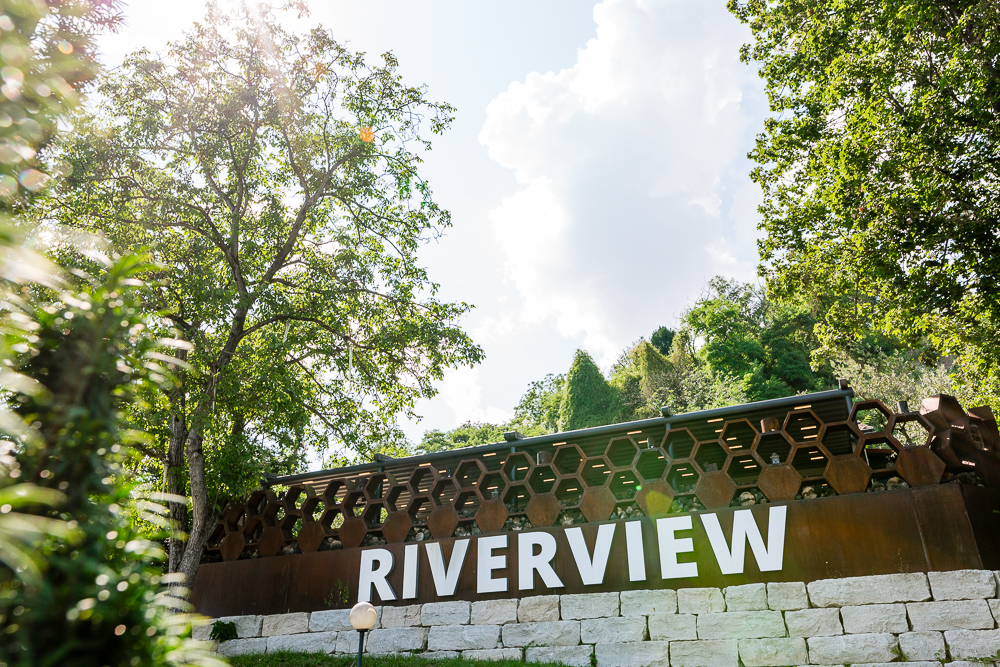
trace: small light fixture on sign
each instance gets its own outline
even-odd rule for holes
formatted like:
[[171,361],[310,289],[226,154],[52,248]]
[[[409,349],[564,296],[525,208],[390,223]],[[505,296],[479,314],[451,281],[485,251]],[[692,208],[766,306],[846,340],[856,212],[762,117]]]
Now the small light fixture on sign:
[[364,637],[365,633],[376,625],[378,618],[377,610],[373,605],[368,602],[359,602],[351,609],[350,616],[350,620],[352,627],[359,631],[359,645],[357,667],[361,667],[362,663],[362,655],[364,648]]
[[778,454],[773,452],[770,456],[771,462],[773,464],[779,464],[780,462],[780,458]]

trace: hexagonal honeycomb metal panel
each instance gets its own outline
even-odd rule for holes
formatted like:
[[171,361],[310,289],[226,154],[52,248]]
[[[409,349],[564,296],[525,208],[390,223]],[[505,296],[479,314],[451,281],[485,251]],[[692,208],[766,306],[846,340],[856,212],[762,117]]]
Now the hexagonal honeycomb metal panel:
[[990,408],[975,408],[967,412],[950,396],[926,398],[919,412],[896,413],[877,401],[858,401],[848,411],[843,398],[839,414],[803,395],[788,409],[752,415],[753,403],[724,417],[684,415],[614,428],[605,427],[568,433],[566,441],[530,448],[530,440],[480,448],[476,453],[459,450],[429,462],[411,463],[412,459],[389,460],[361,471],[327,471],[326,477],[290,485],[282,494],[263,488],[225,507],[206,547],[205,560],[231,560],[540,527],[728,507],[757,502],[779,502],[905,486],[936,484],[962,473],[974,473],[987,485],[1000,486],[1000,432]]

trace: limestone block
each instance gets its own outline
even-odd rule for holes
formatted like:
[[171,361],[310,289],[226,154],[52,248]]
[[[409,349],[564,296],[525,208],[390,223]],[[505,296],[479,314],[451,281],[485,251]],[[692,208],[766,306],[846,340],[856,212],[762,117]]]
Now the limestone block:
[[559,595],[548,595],[546,596],[535,596],[523,598],[519,600],[517,613],[517,621],[521,623],[534,622],[556,621],[560,620]]
[[581,642],[585,644],[612,643],[643,641],[648,638],[646,617],[640,617],[587,619],[581,621]]
[[994,628],[994,619],[988,603],[984,600],[953,600],[948,601],[917,603],[911,603],[906,605],[913,630],[935,630],[939,631],[989,629]]
[[530,645],[539,646],[574,646],[580,644],[580,621],[551,621],[547,622],[508,624],[502,626],[502,642],[505,647],[521,647]]
[[518,601],[514,599],[500,599],[496,600],[479,601],[472,603],[471,614],[471,623],[478,625],[500,625],[510,622],[517,622],[517,613]]
[[560,616],[562,620],[574,620],[609,617],[618,617],[620,608],[619,593],[615,592],[601,593],[566,595],[560,596]]
[[957,659],[995,658],[1000,652],[1000,630],[953,630],[945,632],[945,641],[949,649],[952,658]]
[[740,611],[768,610],[766,586],[762,583],[726,587],[724,592],[725,596],[726,610],[731,612]]
[[404,651],[422,650],[427,647],[428,635],[428,627],[401,627],[400,628],[376,629],[369,632],[366,647],[366,651],[370,653],[393,653]]
[[662,614],[658,613],[649,615],[648,620],[648,629],[650,640],[694,640],[698,638],[696,624],[696,616],[692,614]]
[[266,651],[267,638],[257,638],[237,639],[219,643],[216,649],[219,654],[226,657],[255,654],[264,654]]
[[461,657],[461,653],[457,651],[427,651],[419,654],[421,658],[442,660],[447,659],[457,659]]
[[334,653],[337,647],[339,632],[317,632],[315,633],[302,633],[291,635],[274,635],[266,638],[268,653],[283,651],[318,653]]
[[[410,605],[399,607],[383,607],[381,622],[379,627],[387,629],[395,628],[421,626],[421,605]],[[316,613],[312,614],[315,618]]]
[[735,639],[725,640],[676,641],[670,642],[670,654],[671,664],[680,667],[738,667],[738,644]]
[[817,664],[840,664],[892,662],[897,656],[894,651],[898,646],[896,638],[891,634],[857,634],[828,637],[818,637],[806,638],[810,662]]
[[677,591],[667,589],[662,590],[650,590],[624,591],[620,593],[621,606],[620,610],[621,616],[627,616],[648,615],[656,613],[677,613]]
[[992,599],[987,601],[989,605],[995,620],[1000,624],[1000,599]]
[[697,626],[699,639],[733,639],[775,637],[786,637],[786,631],[781,612],[771,611],[748,611],[741,612],[707,613],[698,615]]
[[927,574],[934,600],[950,600],[981,599],[994,597],[997,590],[997,583],[992,572],[987,570],[959,570],[946,572],[931,572]]
[[265,637],[303,633],[308,632],[309,628],[309,613],[303,613],[299,612],[265,616],[263,619],[261,635]]
[[808,583],[807,588],[811,603],[815,607],[845,606],[902,602],[916,602],[930,599],[930,592],[926,575],[922,573],[901,573],[895,574],[820,580]]
[[489,649],[469,650],[462,653],[463,660],[490,660],[497,661],[501,660],[518,661],[523,661],[523,650],[519,648],[498,648],[494,649]]
[[947,667],[991,667],[996,665],[998,663],[992,662],[968,661],[955,660],[951,662],[947,663]]
[[461,625],[470,623],[471,603],[467,601],[449,601],[424,604],[421,609],[421,625],[426,626],[449,625]]
[[800,665],[808,663],[808,657],[805,639],[798,637],[794,638],[777,638],[739,639],[738,644],[740,661],[747,667],[765,667],[791,665]]
[[902,604],[876,604],[874,605],[846,606],[841,608],[841,613],[844,631],[850,634],[873,633],[904,633],[910,630],[907,620],[906,607]]
[[[595,646],[595,655],[597,667],[668,667],[669,661],[668,642],[651,642],[599,644]],[[696,667],[693,663],[684,663],[685,666]],[[670,643],[671,648],[675,643]]]
[[349,620],[350,610],[347,609],[319,611],[311,613],[309,621],[309,632],[315,632],[346,631],[355,631]]
[[933,660],[943,660],[946,655],[943,633],[937,632],[926,632],[916,631],[899,634],[898,639],[901,652],[907,659],[916,661]]
[[678,612],[683,613],[692,613],[696,614],[720,612],[725,612],[725,599],[721,590],[717,588],[689,588],[678,590]]
[[[337,653],[343,653],[358,654],[358,641],[360,633],[356,630],[339,632],[336,650]],[[371,632],[365,632],[365,648],[367,649],[368,642]]]
[[[850,666],[851,667],[941,667],[941,663],[936,661],[919,661],[917,662],[905,662],[883,663],[857,663]],[[956,663],[949,663],[949,667],[954,664]]]
[[767,595],[768,607],[773,610],[783,611],[803,609],[809,608],[809,601],[805,584],[801,582],[775,582],[767,584]]
[[210,637],[212,629],[212,625],[217,619],[209,619],[208,621],[200,625],[194,625],[192,629],[192,639],[200,641],[210,641]]
[[839,608],[812,608],[785,612],[784,615],[789,637],[795,637],[835,636],[843,634]]
[[452,625],[450,626],[432,626],[427,641],[427,650],[458,650],[489,649],[496,648],[500,635],[500,625]]
[[587,645],[575,646],[528,647],[525,651],[525,662],[559,663],[572,667],[590,667],[594,647]]

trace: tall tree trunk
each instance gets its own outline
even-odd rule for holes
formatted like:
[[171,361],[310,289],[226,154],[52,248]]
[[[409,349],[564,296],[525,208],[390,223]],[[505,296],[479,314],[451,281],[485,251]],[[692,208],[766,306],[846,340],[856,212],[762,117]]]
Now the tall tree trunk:
[[186,574],[186,585],[190,588],[193,584],[206,542],[219,518],[219,514],[209,502],[203,450],[203,438],[198,427],[191,427],[185,446],[185,453],[187,458],[192,504],[192,515],[191,528],[178,571]]
[[220,351],[217,364],[207,382],[200,402],[191,416],[185,446],[185,452],[188,468],[188,479],[192,506],[191,527],[178,570],[186,575],[186,587],[191,588],[198,569],[204,547],[220,516],[213,503],[209,500],[204,458],[202,425],[208,418],[208,414],[214,407],[214,399],[219,375],[229,364],[241,339],[249,306],[249,302],[236,311],[226,343]]
[[[188,435],[188,430],[182,415],[174,413],[171,417],[170,432],[171,432],[166,463],[167,493],[182,497],[187,495],[184,483],[185,453],[185,445]],[[169,502],[169,515],[176,531],[188,532],[188,511],[186,502]],[[171,537],[169,541],[169,552],[168,571],[172,573],[178,572],[184,552],[184,539]]]

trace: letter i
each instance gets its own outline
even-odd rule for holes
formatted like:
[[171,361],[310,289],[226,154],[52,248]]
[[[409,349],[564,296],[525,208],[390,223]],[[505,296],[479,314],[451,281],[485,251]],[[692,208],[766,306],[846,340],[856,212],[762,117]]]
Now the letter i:
[[402,599],[412,599],[417,597],[418,550],[418,544],[407,544],[404,549],[404,563],[403,582]]
[[645,556],[643,547],[642,526],[640,521],[625,522],[627,557],[630,581],[646,581]]

